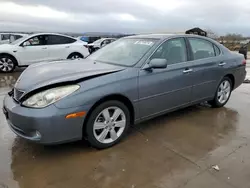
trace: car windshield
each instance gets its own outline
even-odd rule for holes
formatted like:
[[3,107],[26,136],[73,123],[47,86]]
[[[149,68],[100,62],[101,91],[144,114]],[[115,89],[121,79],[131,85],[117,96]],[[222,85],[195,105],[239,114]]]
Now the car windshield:
[[26,36],[22,37],[10,43],[10,44],[15,45],[24,40],[28,39],[29,36]]
[[87,57],[89,59],[96,61],[124,66],[132,66],[136,64],[148,51],[157,41],[156,39],[147,39],[125,38],[116,41],[110,44],[99,50]]

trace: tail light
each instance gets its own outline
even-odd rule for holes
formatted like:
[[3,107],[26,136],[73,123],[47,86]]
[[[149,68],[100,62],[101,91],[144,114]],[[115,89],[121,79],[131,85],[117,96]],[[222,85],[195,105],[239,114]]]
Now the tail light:
[[246,61],[245,58],[242,62],[242,65],[246,65]]

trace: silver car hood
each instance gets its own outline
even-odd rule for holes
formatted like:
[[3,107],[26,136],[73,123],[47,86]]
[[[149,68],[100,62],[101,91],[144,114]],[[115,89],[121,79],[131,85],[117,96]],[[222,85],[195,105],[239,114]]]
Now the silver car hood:
[[122,70],[124,69],[124,67],[118,66],[102,63],[98,63],[84,59],[79,60],[69,60],[53,62],[48,62],[35,64],[28,67],[21,75],[17,81],[14,87],[17,89],[27,93],[36,89],[54,84],[80,80],[84,79],[88,79],[105,74],[107,74]]

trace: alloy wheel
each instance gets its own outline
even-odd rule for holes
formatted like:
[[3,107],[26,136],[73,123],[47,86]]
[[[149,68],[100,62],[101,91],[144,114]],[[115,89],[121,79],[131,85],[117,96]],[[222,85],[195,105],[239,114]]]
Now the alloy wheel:
[[219,103],[223,104],[224,103],[227,101],[230,95],[231,89],[231,85],[229,81],[228,80],[224,80],[220,85],[218,89],[217,96]]
[[96,141],[97,139],[100,143],[107,144],[111,143],[118,139],[121,136],[125,129],[126,123],[126,118],[125,114],[121,108],[117,107],[108,107],[101,111],[98,115],[94,122],[93,131]]
[[0,70],[3,72],[8,72],[12,71],[15,65],[14,66],[14,62],[9,58],[7,57],[3,57],[1,58],[0,59]]

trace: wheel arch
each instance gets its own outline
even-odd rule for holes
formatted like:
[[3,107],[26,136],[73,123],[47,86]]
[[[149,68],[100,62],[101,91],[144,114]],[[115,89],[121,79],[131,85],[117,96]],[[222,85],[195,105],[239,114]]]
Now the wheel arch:
[[103,103],[107,101],[114,100],[121,102],[128,108],[130,115],[130,124],[132,124],[134,123],[135,113],[134,107],[131,101],[125,96],[121,94],[112,94],[107,96],[106,96],[97,101],[90,109],[87,114],[84,121],[83,128],[83,137],[85,134],[85,130],[86,124],[91,114],[96,107]]
[[226,77],[230,79],[232,83],[232,89],[234,89],[235,85],[235,78],[233,74],[228,74],[223,77],[225,78]]
[[76,51],[72,52],[67,56],[67,59],[71,58],[69,57],[75,54],[77,54],[83,57],[81,58],[84,58],[84,55],[81,53]]
[[9,56],[14,59],[14,62],[16,66],[18,66],[18,62],[17,58],[13,55],[9,53],[0,53],[0,56],[3,55]]

